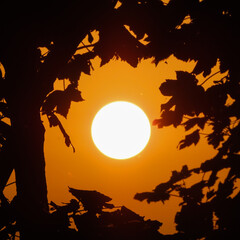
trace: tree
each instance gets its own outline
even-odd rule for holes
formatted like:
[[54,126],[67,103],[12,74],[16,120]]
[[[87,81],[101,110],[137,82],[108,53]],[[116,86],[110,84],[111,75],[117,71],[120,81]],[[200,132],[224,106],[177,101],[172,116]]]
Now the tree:
[[[169,181],[160,184],[151,192],[137,193],[134,198],[141,201],[155,202],[160,201],[165,202],[172,196],[182,197],[181,210],[175,215],[176,230],[179,232],[174,235],[174,239],[230,239],[239,234],[239,220],[240,216],[239,199],[239,185],[238,185],[240,165],[239,125],[239,86],[240,76],[238,67],[240,62],[238,57],[240,52],[239,39],[240,33],[237,27],[240,21],[234,1],[209,1],[205,0],[197,3],[195,8],[191,9],[188,13],[191,23],[181,25],[175,32],[171,32],[176,38],[177,47],[173,54],[178,58],[185,61],[190,60],[196,60],[196,65],[191,73],[180,71],[176,71],[176,80],[167,80],[162,83],[159,89],[162,94],[169,97],[168,101],[161,105],[161,118],[154,120],[153,124],[161,128],[172,125],[176,127],[183,126],[186,132],[191,131],[178,145],[179,149],[183,149],[199,142],[201,136],[206,136],[209,145],[217,150],[216,156],[202,163],[200,167],[190,170],[185,164],[180,171],[173,171]],[[202,174],[201,181],[188,186],[185,180],[196,174]],[[224,179],[219,179],[219,175],[222,169],[227,169],[228,173]],[[212,74],[211,70],[218,63],[219,71]],[[205,78],[201,83],[198,79],[200,73]],[[215,80],[206,87],[206,81]]]
[[[159,227],[163,224],[157,221],[147,220],[124,206],[115,206],[109,202],[113,199],[97,191],[91,191],[69,188],[69,192],[75,197],[63,205],[58,205],[54,202],[50,202],[50,211],[49,218],[47,219],[47,235],[45,235],[45,239],[52,239],[63,240],[67,239],[72,240],[87,239],[91,240],[98,239],[102,240],[121,239],[133,239],[146,240],[150,239],[155,240],[160,240],[164,239],[163,235],[158,232]],[[18,226],[16,222],[17,201],[14,199],[10,202],[5,198],[1,196],[0,214],[0,236],[2,240],[6,240],[13,239],[17,236]],[[71,226],[74,222],[75,228]],[[35,239],[38,236],[31,236]],[[40,230],[38,233],[42,237]]]
[[[2,65],[2,76],[0,80],[0,133],[1,179],[0,186],[2,191],[13,169],[16,173],[18,212],[18,220],[23,240],[31,238],[31,232],[36,232],[40,225],[44,230],[46,216],[49,216],[43,147],[45,130],[41,122],[40,113],[47,115],[50,126],[58,126],[63,134],[67,146],[71,145],[70,139],[58,118],[58,113],[66,118],[71,102],[83,100],[77,87],[81,72],[91,74],[91,60],[96,56],[101,57],[101,66],[107,63],[114,57],[127,62],[135,68],[141,59],[153,58],[155,65],[172,55],[183,61],[194,60],[196,65],[192,73],[177,71],[177,80],[168,80],[160,86],[162,94],[173,97],[162,107],[161,119],[154,121],[159,127],[171,125],[177,126],[184,123],[186,131],[195,126],[200,126],[179,144],[181,148],[198,143],[200,130],[209,123],[213,128],[212,134],[208,134],[208,140],[216,149],[219,145],[219,153],[214,159],[202,166],[198,173],[212,171],[212,180],[218,171],[226,166],[232,170],[226,183],[232,188],[234,180],[238,178],[237,171],[233,166],[237,166],[238,148],[237,140],[239,119],[237,111],[238,107],[239,75],[238,69],[239,41],[239,33],[238,28],[239,20],[236,1],[199,0],[170,0],[167,4],[158,0],[110,0],[98,1],[90,0],[72,1],[42,1],[14,3],[6,2],[1,5],[4,13],[1,17],[0,61]],[[221,74],[227,72],[224,78],[220,79],[210,88],[206,90],[197,80],[197,75],[202,72],[207,81],[212,67],[219,61]],[[53,83],[57,79],[68,79],[70,83],[64,91],[53,91]],[[177,188],[176,183],[172,180],[165,185],[164,198],[165,201],[172,190],[180,191],[181,187]],[[79,45],[86,36],[89,42],[89,51],[82,54],[78,53]],[[94,29],[99,32],[99,41],[95,42],[91,33]],[[189,174],[197,170],[189,170],[185,167],[183,171]],[[226,99],[233,99],[232,104],[226,105]],[[10,125],[4,120],[10,118]],[[190,19],[190,24],[186,24],[186,19]],[[146,36],[145,43],[140,42]],[[227,201],[229,195],[224,194]],[[186,231],[179,227],[180,232]],[[183,122],[186,115],[188,120]],[[47,49],[46,53],[40,50]],[[172,184],[174,187],[166,188]]]
[[[70,139],[57,116],[58,113],[66,118],[71,102],[82,100],[81,94],[78,90],[78,81],[82,72],[90,74],[91,66],[91,59],[98,55],[102,60],[101,65],[105,64],[114,57],[120,58],[135,67],[140,59],[146,56],[144,45],[125,28],[125,13],[115,8],[117,1],[113,0],[96,1],[92,0],[74,1],[38,1],[33,3],[25,2],[17,3],[3,2],[2,7],[4,12],[1,16],[1,28],[2,36],[0,42],[0,58],[2,75],[0,79],[1,123],[0,127],[1,135],[0,141],[1,153],[1,174],[0,191],[2,192],[13,169],[16,175],[18,209],[18,221],[21,228],[21,235],[23,239],[31,238],[31,232],[36,232],[40,224],[45,225],[45,219],[48,214],[47,188],[45,174],[45,162],[43,149],[45,129],[41,122],[40,113],[47,115],[51,126],[58,126],[63,134],[67,146],[71,145]],[[64,91],[53,91],[53,83],[57,79],[67,79],[71,82]],[[80,44],[85,37],[94,48],[83,54],[76,53]],[[95,44],[91,31],[98,30],[100,40]],[[43,53],[42,49],[46,49],[47,53]],[[137,7],[137,1],[132,4]],[[5,121],[7,117],[10,121]]]

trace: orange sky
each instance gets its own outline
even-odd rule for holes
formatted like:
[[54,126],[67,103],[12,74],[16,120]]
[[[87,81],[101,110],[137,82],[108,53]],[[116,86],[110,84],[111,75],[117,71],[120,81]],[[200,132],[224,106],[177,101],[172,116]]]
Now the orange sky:
[[[167,61],[160,63],[157,67],[148,60],[144,61],[135,69],[123,61],[113,61],[100,68],[100,59],[95,59],[93,63],[94,70],[90,76],[82,74],[79,83],[79,88],[85,101],[72,104],[67,120],[60,118],[65,129],[69,135],[76,150],[75,152],[65,146],[63,136],[58,128],[49,128],[46,118],[43,118],[46,129],[45,146],[45,152],[49,202],[54,201],[58,204],[65,202],[72,198],[68,190],[68,185],[74,188],[99,191],[111,197],[115,205],[124,205],[139,214],[147,218],[156,219],[164,223],[160,230],[163,233],[174,233],[174,218],[180,199],[174,198],[163,205],[161,202],[148,204],[134,200],[133,197],[137,192],[150,191],[158,184],[169,179],[172,170],[180,170],[182,165],[187,164],[191,167],[198,166],[201,161],[211,158],[215,153],[211,147],[207,146],[206,141],[203,137],[198,146],[178,151],[177,144],[184,136],[183,128],[175,129],[171,127],[160,129],[152,125],[152,133],[148,145],[139,155],[127,160],[117,160],[111,159],[100,153],[91,139],[91,123],[98,110],[105,105],[113,101],[120,100],[129,101],[141,107],[147,115],[151,122],[160,115],[160,104],[165,102],[167,98],[161,96],[158,88],[165,79],[175,79],[175,70],[193,70],[194,62],[186,63],[177,61],[171,56]],[[63,90],[63,81],[57,81],[55,87]],[[5,191],[8,195],[15,186],[8,186]]]

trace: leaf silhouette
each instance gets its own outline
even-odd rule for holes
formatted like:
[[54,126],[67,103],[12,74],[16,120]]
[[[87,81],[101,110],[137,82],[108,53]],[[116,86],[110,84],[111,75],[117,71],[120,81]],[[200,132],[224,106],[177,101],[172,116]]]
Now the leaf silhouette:
[[70,84],[64,91],[58,90],[56,90],[49,94],[47,98],[45,100],[42,106],[42,110],[43,114],[50,115],[56,108],[56,113],[60,114],[66,118],[69,111],[70,107],[72,101],[76,102],[83,101],[83,99],[79,90],[77,90],[73,84]]
[[85,210],[96,213],[100,213],[102,211],[103,207],[109,208],[113,208],[114,206],[113,204],[107,203],[112,200],[111,198],[101,193],[94,190],[95,191],[85,190],[80,190],[72,188],[69,187],[69,192],[80,201],[83,205]]
[[153,202],[162,201],[163,203],[167,200],[169,200],[170,196],[169,192],[161,191],[160,193],[160,191],[156,193],[154,192],[147,192],[139,193],[135,194],[134,199],[141,201],[146,200],[147,200],[148,203]]
[[192,133],[188,135],[185,136],[185,139],[184,139],[179,142],[179,146],[178,144],[180,150],[186,147],[188,147],[193,144],[196,145],[199,141],[200,137],[199,133],[199,129],[197,130],[196,130]]
[[217,57],[216,56],[212,56],[210,57],[206,57],[203,59],[199,59],[194,69],[193,68],[193,73],[197,75],[203,72],[203,76],[205,77],[209,75],[211,73],[211,69],[215,66],[217,61]]
[[143,221],[144,217],[142,217],[129,209],[127,207],[123,206],[121,208],[121,213],[127,221]]
[[54,127],[58,126],[62,133],[64,137],[66,146],[69,147],[71,145],[73,149],[73,152],[75,152],[75,149],[71,141],[69,136],[66,132],[62,124],[58,118],[54,113],[50,113],[52,114],[48,115],[48,119],[49,121],[50,127]]
[[185,125],[185,130],[187,131],[191,129],[192,128],[197,125],[199,127],[202,129],[203,129],[207,120],[207,118],[203,117],[201,118],[194,118],[190,119],[183,123],[184,127]]
[[90,74],[92,67],[91,61],[90,60],[94,58],[97,55],[93,52],[86,52],[88,53],[80,54],[76,54],[72,56],[72,57],[66,65],[61,70],[58,74],[58,78],[61,79],[69,79],[71,83],[76,84],[80,77],[82,72],[88,75]]
[[161,115],[161,117],[160,119],[156,119],[153,121],[153,125],[157,125],[159,129],[163,127],[166,126],[174,125],[172,126],[176,127],[181,123],[182,119],[182,117],[178,112],[170,110],[171,111],[164,110]]
[[76,212],[80,207],[79,202],[77,200],[73,199],[71,199],[69,203],[64,204],[64,206],[60,206],[55,203],[51,201],[49,204],[49,205],[53,207],[53,210],[59,211],[65,213],[72,213],[70,212],[76,213]]
[[99,42],[97,42],[94,48],[94,52],[102,59],[101,66],[109,62],[114,56],[118,59],[119,58],[124,61],[130,64],[131,66],[136,67],[138,63],[144,56],[145,46],[141,43],[133,36],[131,34],[125,27],[118,23],[118,19],[114,17],[111,23],[111,27],[107,24],[103,27],[100,30],[99,36],[100,38]]

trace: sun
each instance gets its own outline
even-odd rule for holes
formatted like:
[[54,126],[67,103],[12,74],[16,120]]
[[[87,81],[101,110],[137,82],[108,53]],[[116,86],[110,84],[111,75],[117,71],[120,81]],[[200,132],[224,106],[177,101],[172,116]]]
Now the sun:
[[99,110],[95,116],[92,123],[91,132],[93,141],[97,148],[105,155],[111,158],[121,160],[130,158],[140,153],[146,146],[150,138],[151,133],[151,129],[150,124],[148,118],[142,109],[136,105],[132,103],[124,101],[115,101],[117,102],[112,102],[106,105]]

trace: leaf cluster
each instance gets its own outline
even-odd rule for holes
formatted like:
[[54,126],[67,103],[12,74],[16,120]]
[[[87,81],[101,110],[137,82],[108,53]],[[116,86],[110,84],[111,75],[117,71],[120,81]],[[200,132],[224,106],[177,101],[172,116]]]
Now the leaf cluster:
[[[67,239],[71,240],[88,239],[103,239],[107,240],[114,239],[118,240],[123,239],[136,239],[143,240],[154,239],[159,240],[163,239],[161,234],[157,231],[162,224],[158,221],[144,220],[144,218],[124,206],[115,207],[112,203],[108,203],[113,199],[97,191],[81,190],[69,188],[69,192],[77,199],[71,199],[69,203],[58,205],[54,202],[50,202],[51,209],[51,213],[45,216],[44,215],[45,223],[44,229],[40,228],[44,226],[37,226],[40,235],[45,231],[45,238],[52,239]],[[16,198],[10,203],[3,195],[1,198],[0,212],[2,213],[0,216],[0,233],[1,239],[5,240],[10,239],[15,237],[17,231],[19,231],[20,227],[16,222],[19,212]],[[75,228],[71,227],[73,221]]]
[[[208,239],[225,239],[227,236],[232,237],[239,232],[238,225],[240,210],[238,204],[240,195],[238,190],[236,194],[236,180],[240,177],[239,173],[240,167],[239,161],[240,157],[237,153],[225,159],[220,159],[218,155],[212,159],[206,161],[198,168],[190,169],[185,165],[183,166],[181,172],[173,171],[169,181],[160,184],[151,192],[136,193],[135,199],[142,201],[146,199],[148,203],[153,202],[160,201],[164,202],[172,196],[181,198],[183,200],[180,204],[181,208],[175,217],[176,229],[179,232],[174,235],[177,239],[197,239],[201,238]],[[202,178],[201,181],[195,183],[187,187],[186,180],[196,174],[202,174]],[[222,169],[227,169],[228,173],[225,179],[220,179],[218,174]],[[208,173],[207,177],[204,176]]]
[[[70,108],[71,104],[71,102],[79,102],[84,100],[81,95],[81,92],[76,88],[74,84],[70,84],[64,91],[58,90],[56,90],[50,93],[46,98],[42,106],[42,114],[47,116],[49,121],[50,127],[53,127],[58,126],[60,129],[65,139],[65,143],[68,147],[72,144],[69,137],[56,114],[59,114],[66,118]],[[73,149],[74,151],[74,147],[72,145]]]
[[[184,126],[186,131],[191,131],[179,144],[180,150],[199,142],[201,134],[206,136],[207,140],[218,152],[215,157],[202,163],[199,168],[189,170],[185,165],[180,172],[173,171],[169,181],[161,184],[152,192],[137,194],[135,199],[164,202],[175,194],[183,199],[181,210],[175,217],[178,233],[169,239],[227,239],[238,231],[239,213],[239,194],[233,196],[236,182],[239,178],[239,130],[240,82],[239,65],[240,43],[238,2],[234,0],[170,0],[167,4],[158,0],[120,0],[121,6],[115,9],[116,0],[90,1],[40,2],[46,6],[43,16],[42,7],[36,7],[39,2],[28,3],[16,2],[13,9],[11,1],[3,1],[2,8],[5,13],[0,16],[1,23],[0,60],[6,72],[5,80],[0,75],[0,150],[4,148],[10,129],[2,118],[19,116],[19,109],[42,109],[42,113],[46,115],[51,126],[58,126],[63,134],[67,146],[71,145],[70,139],[59,119],[57,113],[66,118],[72,101],[82,101],[81,95],[77,88],[78,81],[82,73],[89,74],[92,68],[91,61],[96,56],[101,57],[101,66],[115,58],[123,60],[135,68],[141,59],[152,58],[155,65],[172,55],[181,60],[186,61],[194,60],[196,64],[192,72],[176,71],[176,80],[168,79],[160,85],[161,94],[170,98],[167,102],[161,105],[161,117],[153,122],[160,128],[168,126]],[[55,205],[57,215],[63,217],[57,229],[64,229],[70,234],[68,227],[68,214],[73,214],[80,229],[87,229],[82,238],[89,239],[123,239],[123,233],[128,232],[132,239],[157,239],[162,237],[153,230],[157,224],[136,219],[125,208],[105,215],[107,224],[99,225],[99,215],[103,218],[103,207],[111,206],[103,196],[91,191],[87,192],[74,192],[78,199],[63,207]],[[211,175],[188,188],[184,181],[194,174],[206,174]],[[69,79],[70,85],[63,91],[53,91],[53,83],[57,79]],[[77,54],[78,46],[86,37],[93,48],[90,50],[86,47],[87,53]],[[128,214],[135,223],[130,222],[112,225],[113,218]],[[229,174],[223,181],[219,183],[218,174],[222,169],[229,169]],[[219,73],[225,75],[219,79],[216,73],[210,75],[215,64],[219,63]],[[76,212],[81,201],[86,212],[78,217]],[[99,31],[99,41],[95,42],[91,33],[94,29]],[[204,88],[204,84],[214,77],[213,85]],[[203,82],[199,83],[199,73],[205,78]],[[42,54],[40,48],[46,48],[48,53]],[[211,128],[211,132],[203,133],[207,126]],[[1,212],[3,204],[7,202],[1,197]],[[137,234],[132,228],[141,230]],[[91,199],[99,199],[97,204]],[[105,229],[101,233],[95,229]],[[10,113],[9,108],[17,110]],[[75,237],[75,232],[71,231],[72,237]],[[96,237],[93,233],[101,234]]]
[[[159,88],[161,93],[169,98],[167,102],[161,105],[161,115],[159,119],[154,120],[153,124],[161,128],[168,126],[183,126],[186,132],[191,131],[179,144],[179,150],[193,145],[197,145],[201,136],[205,136],[209,145],[212,145],[217,152],[213,158],[202,163],[199,168],[189,169],[185,165],[180,172],[173,171],[169,181],[160,184],[151,192],[137,193],[134,198],[141,201],[146,200],[150,202],[160,201],[164,202],[172,196],[176,196],[182,199],[180,211],[176,214],[175,219],[177,233],[172,236],[176,239],[229,239],[239,234],[238,222],[240,214],[238,205],[239,197],[239,187],[236,183],[239,179],[239,153],[240,149],[239,140],[239,104],[240,80],[237,66],[239,62],[238,57],[229,57],[233,51],[239,56],[240,50],[239,45],[236,41],[240,35],[236,26],[239,22],[239,17],[236,16],[235,5],[233,1],[224,1],[218,2],[206,0],[198,3],[196,8],[188,12],[191,19],[191,24],[183,24],[176,30],[176,34],[180,34],[179,47],[174,54],[178,58],[185,61],[190,60],[196,60],[196,65],[192,72],[177,71],[175,80],[165,80]],[[195,174],[202,175],[201,180],[188,187],[186,183]],[[211,69],[218,61],[219,71],[211,74]],[[197,79],[200,73],[204,78],[202,83]],[[227,173],[226,177],[221,176],[221,171],[225,169]],[[211,84],[204,88],[204,84],[211,79]]]

